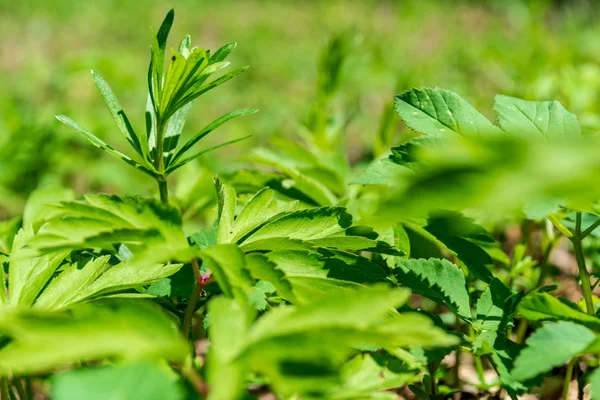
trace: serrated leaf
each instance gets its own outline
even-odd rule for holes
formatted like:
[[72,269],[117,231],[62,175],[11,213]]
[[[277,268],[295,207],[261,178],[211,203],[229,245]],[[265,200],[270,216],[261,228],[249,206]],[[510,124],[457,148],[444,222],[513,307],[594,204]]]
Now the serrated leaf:
[[338,258],[334,255],[329,257],[305,250],[281,250],[269,252],[265,255],[268,260],[277,266],[285,275],[291,286],[296,300],[301,303],[307,303],[332,293],[351,291],[364,284],[380,282],[386,280],[386,274],[380,267],[366,259],[355,255],[350,255],[351,259]]
[[201,251],[199,254],[203,262],[211,271],[224,294],[229,297],[243,298],[253,293],[253,281],[249,273],[245,267],[245,261],[244,254],[236,244],[220,244]]
[[531,292],[523,298],[519,304],[518,309],[520,315],[532,321],[545,320],[563,320],[575,322],[586,326],[595,331],[600,332],[600,318],[590,315],[579,310],[574,309],[563,303],[558,299],[548,293],[538,292]]
[[32,227],[28,226],[20,230],[14,239],[13,248],[9,265],[8,284],[8,305],[15,306],[27,307],[32,305],[35,299],[47,283],[66,256],[69,254],[70,250],[64,250],[52,251],[40,256],[25,256],[21,254],[27,251],[27,247],[30,245],[34,235]]
[[564,364],[567,360],[584,352],[596,339],[596,335],[590,330],[584,326],[565,321],[547,323],[533,333],[526,342],[527,347],[521,351],[514,363],[514,369],[510,372],[514,378],[520,381],[526,381],[550,370],[554,367]]
[[338,232],[350,226],[352,222],[352,218],[343,207],[324,207],[297,211],[288,213],[275,217],[245,239],[242,243],[243,246],[261,240],[282,237],[293,239],[299,239],[308,241],[315,239],[322,238]]
[[155,304],[141,300],[113,299],[78,305],[66,311],[53,312],[23,309],[4,309],[0,315],[0,332],[11,340],[0,351],[0,375],[6,376],[8,372],[20,375],[45,373],[65,364],[82,361],[92,361],[107,358],[152,358],[157,359],[162,358],[176,362],[182,362],[188,353],[188,345],[181,335],[174,321],[169,317]]
[[57,400],[79,400],[83,398],[90,400],[123,399],[168,400],[184,400],[185,394],[179,378],[168,366],[141,360],[141,362],[114,365],[106,367],[78,369],[59,374],[52,378],[51,382],[53,398]]
[[246,255],[246,266],[253,278],[263,280],[271,283],[276,289],[279,295],[293,303],[296,301],[291,284],[284,273],[274,262],[272,262],[263,254],[252,254]]
[[468,321],[472,319],[468,293],[466,287],[466,283],[463,272],[459,267],[444,259],[411,259],[398,261],[394,270],[399,282],[408,287],[417,293],[443,303],[461,318]]
[[494,125],[458,95],[449,91],[437,88],[422,88],[409,90],[400,94],[395,97],[395,107],[397,112],[405,122],[407,126],[417,132],[429,135],[445,135],[453,133],[466,136],[481,136],[502,133],[500,129]]
[[498,121],[502,129],[512,135],[525,138],[532,138],[541,137],[551,140],[577,138],[581,137],[581,129],[576,116],[570,113],[557,101],[545,101],[541,102],[529,101],[502,95],[497,95],[495,99],[494,109],[498,112]]
[[503,330],[502,324],[504,320],[504,316],[506,308],[507,301],[511,294],[510,290],[497,278],[493,278],[491,282],[478,300],[476,308],[477,319],[476,324],[477,329],[484,330]]

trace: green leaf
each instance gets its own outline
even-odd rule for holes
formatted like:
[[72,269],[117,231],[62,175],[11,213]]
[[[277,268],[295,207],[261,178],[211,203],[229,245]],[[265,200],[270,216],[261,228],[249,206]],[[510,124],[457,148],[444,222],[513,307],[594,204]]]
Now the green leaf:
[[143,158],[145,158],[144,150],[143,149],[138,136],[133,129],[129,120],[122,108],[117,98],[108,84],[103,78],[94,71],[91,71],[93,79],[109,110],[118,127],[138,154]]
[[181,219],[178,210],[155,200],[136,197],[122,197],[106,195],[87,195],[83,200],[64,202],[58,207],[59,213],[44,225],[30,244],[33,250],[41,252],[63,249],[77,249],[98,247],[114,251],[114,243],[125,243],[140,263],[155,264],[181,258],[185,261],[189,260],[187,252],[189,247],[181,226]]
[[297,211],[284,214],[273,218],[245,239],[242,244],[245,245],[261,240],[281,237],[304,240],[308,241],[325,237],[331,235],[349,227],[352,222],[352,217],[344,208],[338,207],[322,207]]
[[571,358],[583,353],[596,339],[596,335],[590,330],[584,326],[565,321],[545,323],[543,327],[535,331],[529,338],[526,343],[527,347],[521,351],[514,363],[514,369],[510,372],[514,378],[520,381],[526,381],[550,370],[554,367],[561,365]]
[[9,265],[8,284],[9,293],[8,296],[8,304],[12,306],[31,306],[36,298],[50,279],[66,256],[69,254],[70,250],[64,250],[52,251],[40,256],[28,256],[24,255],[34,236],[33,230],[31,226],[27,226],[19,231],[14,240],[12,253]]
[[165,158],[165,166],[168,166],[171,159],[171,155],[174,154],[176,148],[182,131],[185,125],[186,120],[191,108],[191,103],[188,104],[175,112],[169,119],[166,125],[163,140],[163,150]]
[[92,361],[108,358],[162,358],[176,362],[182,362],[188,353],[188,345],[181,335],[175,322],[169,317],[155,304],[141,300],[116,299],[93,302],[75,306],[67,311],[53,312],[23,309],[4,309],[0,315],[0,332],[11,341],[0,349],[0,375],[5,375],[10,372],[20,375],[45,373],[65,364],[82,361]]
[[311,302],[332,293],[351,291],[363,284],[381,282],[386,279],[386,274],[380,267],[365,258],[353,255],[349,258],[327,257],[317,253],[304,250],[280,250],[270,252],[265,255],[268,260],[284,273],[291,286],[296,300],[301,303]]
[[224,183],[217,178],[214,181],[217,194],[218,208],[218,218],[217,243],[227,243],[231,242],[231,238],[233,233],[233,229],[235,216],[236,198],[236,193],[233,187]]
[[237,43],[233,42],[225,45],[220,48],[211,56],[209,60],[209,64],[220,62],[226,59],[233,50],[237,47]]
[[207,84],[201,86],[195,90],[185,96],[175,107],[178,108],[203,94],[224,83],[245,71],[249,67],[240,67],[214,80]]
[[146,167],[138,163],[122,153],[114,149],[106,143],[86,130],[80,125],[71,119],[63,115],[57,115],[56,118],[60,121],[86,137],[92,144],[99,148],[120,159],[135,168],[140,170],[153,177],[158,176],[157,172]]
[[181,400],[185,399],[185,393],[177,375],[168,366],[145,361],[115,365],[96,368],[86,368],[60,373],[51,379],[53,400],[79,400],[83,398],[90,400],[123,399],[156,400]]
[[252,321],[252,314],[249,307],[233,299],[221,297],[217,297],[209,302],[209,310],[211,321],[209,328],[209,334],[211,342],[207,358],[207,375],[208,383],[211,389],[208,396],[208,400],[233,400],[242,398],[245,379],[248,371],[248,367],[244,360],[237,359],[237,355],[241,352],[246,340],[248,330]]
[[507,301],[511,294],[510,290],[497,278],[493,278],[487,289],[483,293],[479,299],[476,306],[477,320],[475,326],[481,330],[504,330],[503,322],[508,324],[508,321],[504,319]]
[[477,136],[498,134],[502,132],[470,105],[455,93],[441,89],[422,88],[409,90],[395,96],[395,106],[397,112],[409,128],[417,132],[429,135],[446,135],[454,133],[463,136]]
[[149,92],[155,110],[158,110],[159,104],[159,95],[162,91],[164,59],[167,39],[174,20],[174,11],[172,8],[165,17],[154,40],[154,44],[151,50],[152,55],[149,73]]
[[208,148],[201,151],[191,156],[186,158],[171,166],[166,170],[165,174],[169,174],[174,171],[192,161],[201,156],[205,154],[219,149],[242,141],[247,139],[251,137],[250,135],[236,139],[230,140]]
[[588,376],[587,381],[589,383],[590,387],[591,396],[591,400],[599,400],[600,398],[600,368],[597,368]]
[[37,232],[40,227],[47,221],[57,215],[60,212],[52,207],[62,201],[73,200],[74,196],[72,189],[60,188],[44,188],[42,189],[38,189],[31,193],[27,200],[23,214],[23,225],[27,226],[31,224],[33,226],[33,230]]
[[253,278],[263,280],[271,283],[275,288],[278,294],[289,301],[293,303],[296,301],[292,286],[290,282],[283,271],[278,267],[276,263],[270,261],[265,255],[255,253],[246,255],[246,266]]
[[520,137],[529,138],[541,137],[551,140],[577,138],[581,137],[581,129],[576,116],[570,113],[557,101],[547,101],[541,102],[527,101],[511,97],[500,95],[496,95],[495,100],[494,108],[498,113],[498,121],[503,130],[512,135]]
[[254,291],[253,286],[253,281],[245,266],[245,260],[244,255],[237,245],[233,244],[220,244],[201,251],[199,254],[203,262],[211,271],[224,294],[229,297],[244,298],[250,295]]
[[472,317],[468,294],[464,275],[461,269],[447,260],[430,258],[430,259],[420,259],[416,260],[412,259],[398,261],[394,271],[400,283],[410,288],[416,293],[420,294],[446,305],[451,310],[464,320],[470,321]]
[[181,149],[177,151],[173,158],[167,162],[167,167],[172,163],[174,164],[190,149],[199,141],[210,133],[217,128],[228,121],[237,117],[242,116],[249,115],[257,112],[257,109],[240,109],[225,114],[215,120],[193,136],[193,137],[184,144]]
[[575,322],[586,326],[595,331],[600,332],[600,318],[590,315],[579,310],[574,309],[565,304],[550,294],[541,292],[531,292],[523,298],[519,304],[518,309],[520,315],[532,321],[545,320],[563,320]]

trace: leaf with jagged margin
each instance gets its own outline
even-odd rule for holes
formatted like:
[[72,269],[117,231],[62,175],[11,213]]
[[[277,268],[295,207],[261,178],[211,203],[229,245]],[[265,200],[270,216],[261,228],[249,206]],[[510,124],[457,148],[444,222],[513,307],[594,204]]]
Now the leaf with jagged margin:
[[547,293],[539,292],[531,292],[522,299],[518,307],[519,314],[525,318],[532,321],[545,320],[563,320],[575,322],[584,325],[597,332],[600,332],[600,318],[588,314],[570,307],[553,296]]
[[234,221],[235,217],[236,197],[235,189],[231,186],[222,182],[222,181],[217,178],[214,179],[217,194],[218,210],[218,218],[217,243],[230,243],[233,232]]
[[531,335],[526,342],[527,347],[522,350],[514,362],[514,367],[510,374],[518,381],[526,381],[550,370],[555,367],[563,364],[571,358],[585,353],[587,348],[595,342],[597,338],[596,334],[585,326],[566,321],[560,321],[558,322],[550,322],[545,324]]
[[475,327],[480,330],[502,330],[502,325],[506,308],[507,302],[511,294],[510,290],[497,278],[493,278],[491,282],[481,296],[477,302],[476,309],[476,316]]
[[69,254],[70,250],[64,250],[52,251],[40,256],[23,255],[23,253],[28,251],[28,247],[35,236],[31,224],[20,230],[15,237],[13,244],[13,249],[10,260],[8,278],[8,287],[9,291],[7,304],[14,306],[31,306],[36,298],[50,279],[66,256]]
[[394,271],[399,282],[404,285],[412,289],[414,292],[446,305],[446,306],[464,320],[470,321],[472,318],[469,300],[469,296],[464,275],[461,269],[452,263],[444,259],[417,259],[399,260]]
[[73,200],[74,198],[73,190],[59,187],[57,188],[43,188],[37,189],[30,194],[25,205],[23,212],[23,226],[32,225],[36,233],[43,224],[61,212],[52,206],[58,204],[62,201]]
[[551,140],[578,138],[581,137],[581,128],[576,116],[567,111],[558,101],[529,101],[502,95],[496,95],[494,107],[498,114],[498,120],[499,124],[504,131],[512,135],[525,138],[537,138],[541,137]]
[[437,88],[423,88],[419,89],[411,89],[400,94],[395,97],[395,105],[396,111],[409,128],[417,132],[429,135],[442,135],[455,134],[467,136],[477,136],[502,134],[502,131],[488,120],[474,108],[456,94],[450,91]]
[[295,302],[295,298],[291,284],[282,270],[275,263],[270,261],[265,255],[256,253],[246,255],[246,267],[254,279],[258,279],[270,282],[275,288],[278,294],[282,297],[293,303]]
[[227,297],[243,298],[253,293],[253,280],[246,268],[244,254],[236,244],[220,244],[201,251],[199,255],[205,265],[211,272],[222,291]]
[[48,285],[38,297],[35,301],[34,307],[44,309],[60,309],[70,304],[72,299],[77,297],[78,293],[89,286],[93,282],[103,273],[111,267],[108,263],[110,256],[104,256],[89,260],[83,267],[75,263],[68,266],[57,276],[52,279]]
[[265,257],[284,273],[291,286],[295,299],[301,303],[307,303],[333,292],[343,292],[354,289],[364,284],[380,282],[386,280],[386,274],[380,267],[365,258],[347,253],[346,258],[339,254],[327,257],[321,254],[304,250],[284,250],[265,253]]
[[179,271],[183,264],[147,264],[141,265],[135,260],[120,263],[110,268],[89,285],[78,290],[75,296],[68,300],[70,304],[100,297],[108,294],[130,289],[136,288],[154,283]]
[[181,334],[174,320],[153,302],[136,299],[111,299],[77,305],[65,311],[53,312],[30,309],[6,308],[0,314],[0,332],[11,341],[0,350],[0,375],[13,374],[21,375],[45,373],[74,362],[101,360],[107,358],[132,358],[165,359],[175,362],[182,362],[189,353],[188,344]]
[[78,400],[82,399],[91,400],[122,399],[167,400],[185,400],[185,393],[180,377],[164,363],[155,363],[148,361],[140,361],[114,365],[82,368],[60,373],[50,379],[53,398],[61,400]]
[[464,216],[458,212],[441,210],[431,214],[427,221],[426,230],[435,237],[449,249],[454,252],[457,256],[474,275],[479,279],[489,284],[494,276],[487,266],[495,264],[492,258],[476,241],[481,241],[489,243],[494,243],[494,241],[485,230],[472,219]]
[[352,221],[352,217],[343,207],[322,207],[320,208],[308,209],[288,213],[277,216],[265,224],[245,239],[241,244],[246,245],[259,240],[273,238],[284,237],[308,241],[325,237],[338,232],[351,226]]
[[32,248],[41,252],[50,250],[67,248],[74,249],[93,247],[100,247],[111,251],[114,247],[114,243],[127,242],[129,248],[133,250],[137,247],[144,247],[144,242],[151,238],[159,238],[168,249],[187,248],[187,241],[181,227],[182,223],[179,213],[175,208],[162,204],[155,200],[138,197],[122,197],[111,195],[86,195],[82,200],[62,202],[57,208],[60,212],[43,226],[30,244]]
[[274,152],[265,148],[254,149],[251,159],[274,167],[280,170],[288,176],[293,182],[293,186],[312,200],[315,205],[324,206],[332,206],[338,203],[337,197],[327,186],[315,179],[303,173]]
[[287,210],[294,205],[278,203],[275,199],[275,191],[268,188],[264,188],[255,194],[246,204],[240,212],[236,219],[233,229],[233,237],[230,239],[234,242],[237,242],[266,223],[270,219],[278,214]]
[[517,381],[510,373],[513,367],[513,362],[518,353],[524,346],[516,343],[508,339],[503,333],[493,330],[483,330],[476,338],[473,343],[472,348],[473,353],[478,356],[489,355],[503,385],[510,395],[514,397],[518,394],[525,392],[529,388],[533,386],[538,382],[531,380],[524,382]]
[[251,307],[237,299],[221,297],[217,297],[210,301],[208,307],[211,320],[209,327],[209,335],[211,342],[206,361],[207,379],[211,389],[208,395],[208,400],[233,400],[242,398],[245,379],[248,372],[248,365],[245,360],[240,360],[236,358],[241,351],[247,339],[248,331],[253,319]]

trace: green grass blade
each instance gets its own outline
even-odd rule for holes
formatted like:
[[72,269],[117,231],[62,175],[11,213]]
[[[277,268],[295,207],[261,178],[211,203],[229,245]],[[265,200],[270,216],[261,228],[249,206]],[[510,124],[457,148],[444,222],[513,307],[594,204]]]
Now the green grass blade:
[[57,115],[56,118],[61,122],[75,130],[86,137],[92,144],[101,149],[118,158],[137,169],[138,169],[153,177],[157,176],[157,172],[150,169],[138,163],[122,153],[116,150],[100,139],[86,130],[80,125],[71,119],[63,115]]

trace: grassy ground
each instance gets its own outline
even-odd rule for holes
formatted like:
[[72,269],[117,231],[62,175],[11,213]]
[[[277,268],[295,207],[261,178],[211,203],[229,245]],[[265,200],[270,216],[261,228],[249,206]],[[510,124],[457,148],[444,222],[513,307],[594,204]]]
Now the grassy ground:
[[236,121],[214,134],[212,143],[252,133],[253,139],[202,161],[217,172],[240,167],[231,161],[249,148],[277,136],[294,134],[296,122],[305,116],[315,91],[316,69],[320,51],[335,32],[355,32],[357,47],[346,69],[346,79],[338,101],[339,107],[357,113],[347,132],[350,152],[360,158],[361,150],[373,139],[383,107],[397,92],[413,86],[441,86],[457,92],[492,117],[491,105],[495,92],[532,99],[557,99],[579,116],[588,133],[598,128],[600,73],[600,30],[597,9],[582,2],[557,5],[541,1],[454,2],[412,1],[233,1],[114,1],[76,2],[60,0],[49,2],[0,0],[0,186],[5,202],[5,213],[12,214],[21,209],[24,198],[34,187],[69,183],[82,192],[91,188],[118,192],[124,189],[146,195],[151,188],[138,172],[125,170],[54,120],[53,114],[66,113],[119,149],[126,149],[126,142],[116,130],[91,80],[89,69],[98,70],[110,83],[135,124],[142,129],[147,65],[151,35],[148,26],[157,27],[168,8],[174,7],[177,15],[173,38],[189,33],[198,46],[214,49],[225,42],[236,41],[239,45],[232,59],[233,65],[251,65],[249,71],[196,104],[186,130],[189,136],[217,116],[237,107],[257,107],[261,113]]

